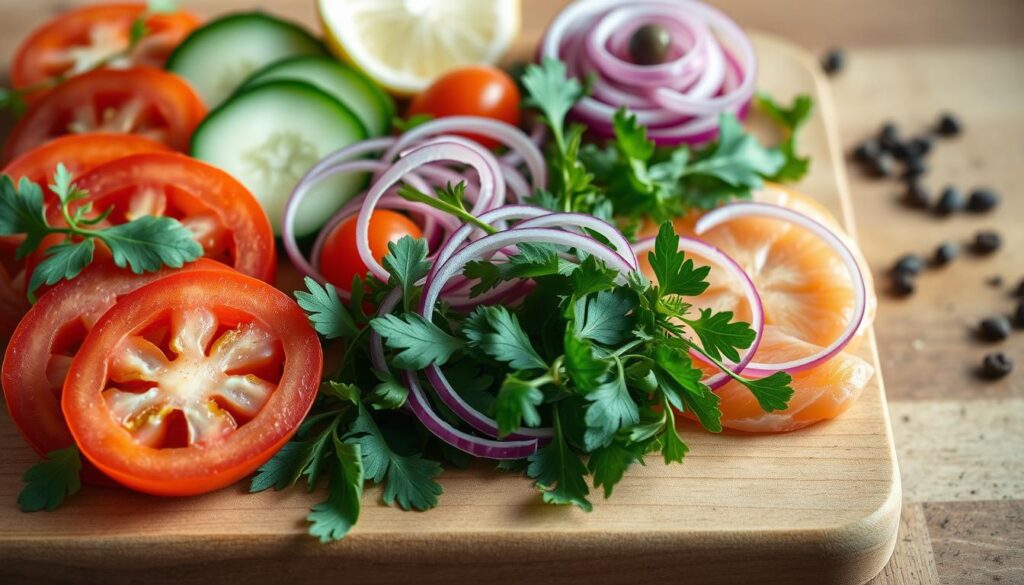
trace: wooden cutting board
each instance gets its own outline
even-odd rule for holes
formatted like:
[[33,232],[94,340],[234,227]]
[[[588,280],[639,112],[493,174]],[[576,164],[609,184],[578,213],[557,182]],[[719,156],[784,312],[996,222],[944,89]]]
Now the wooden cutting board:
[[[248,495],[245,483],[202,497],[163,500],[118,489],[87,486],[65,506],[51,513],[23,514],[15,507],[21,473],[37,460],[5,415],[0,415],[0,582],[121,582],[176,583],[200,580],[243,582],[253,579],[296,582],[389,583],[697,583],[860,584],[882,570],[894,547],[900,508],[900,484],[881,376],[878,372],[855,405],[838,419],[783,435],[706,434],[687,422],[683,438],[692,448],[684,464],[665,467],[659,460],[630,471],[607,501],[595,492],[593,513],[544,505],[527,479],[491,471],[487,464],[468,470],[445,470],[441,482],[445,490],[439,508],[425,513],[405,512],[381,504],[379,489],[368,490],[359,524],[347,540],[323,546],[306,535],[304,518],[310,505],[323,497],[296,490]],[[779,39],[755,35],[761,66],[759,87],[783,100],[804,92],[815,97],[815,115],[802,134],[801,146],[813,159],[811,171],[799,187],[844,218],[852,232],[850,204],[830,93],[811,56]],[[859,351],[870,363],[879,363],[873,334]]]

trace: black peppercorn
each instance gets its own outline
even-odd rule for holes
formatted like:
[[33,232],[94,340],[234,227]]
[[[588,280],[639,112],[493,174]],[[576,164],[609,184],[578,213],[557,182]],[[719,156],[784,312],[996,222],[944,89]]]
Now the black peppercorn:
[[1019,329],[1024,329],[1024,300],[1020,300],[1017,305],[1012,316],[1012,322],[1014,326]]
[[959,254],[959,249],[957,245],[949,241],[945,241],[936,248],[933,259],[935,265],[942,266],[947,264],[953,260]]
[[918,157],[922,157],[926,156],[930,153],[932,146],[932,139],[926,136],[922,136],[913,139],[909,145],[910,152]]
[[904,203],[908,206],[914,208],[926,208],[930,206],[931,200],[931,194],[919,180],[913,179],[908,181],[907,190],[904,196]]
[[826,74],[831,75],[841,72],[845,65],[845,53],[842,49],[834,48],[828,51],[822,61],[822,67]]
[[1000,352],[986,355],[983,359],[982,366],[980,372],[982,377],[990,379],[996,379],[1001,378],[1007,375],[1012,371],[1014,363],[1010,357]]
[[1024,298],[1024,279],[1021,279],[1016,288],[1014,289],[1013,294],[1015,297]]
[[989,254],[997,250],[1001,247],[1001,236],[996,232],[988,230],[983,230],[976,233],[972,248],[975,253],[980,254]]
[[869,163],[880,154],[881,150],[877,141],[873,139],[868,139],[858,145],[855,149],[853,154],[855,160],[863,164]]
[[900,147],[899,132],[897,126],[891,122],[887,122],[882,127],[879,134],[879,144],[883,150],[894,154]]
[[993,342],[1002,341],[1009,337],[1011,329],[1009,321],[1005,317],[999,316],[984,319],[979,323],[977,331],[978,337],[983,340]]
[[883,151],[875,157],[871,159],[867,166],[871,175],[879,178],[892,176],[894,169],[894,160],[891,154]]
[[920,273],[924,266],[924,261],[920,256],[913,254],[905,254],[899,258],[893,268],[894,273],[904,272],[912,275],[916,275]]
[[899,296],[907,296],[914,293],[916,285],[914,275],[908,272],[898,271],[893,274],[893,292]]
[[904,172],[903,176],[906,178],[917,178],[923,175],[927,171],[927,167],[923,160],[916,156],[911,156],[905,160]]
[[937,133],[942,136],[955,136],[961,134],[962,128],[960,121],[952,114],[947,112],[941,115],[936,130]]
[[947,216],[954,212],[963,208],[964,202],[963,196],[959,188],[951,186],[947,186],[942,192],[935,208],[935,213],[941,216]]
[[998,196],[993,190],[986,188],[979,188],[971,192],[967,202],[966,209],[972,212],[979,213],[987,212],[995,208],[999,201]]

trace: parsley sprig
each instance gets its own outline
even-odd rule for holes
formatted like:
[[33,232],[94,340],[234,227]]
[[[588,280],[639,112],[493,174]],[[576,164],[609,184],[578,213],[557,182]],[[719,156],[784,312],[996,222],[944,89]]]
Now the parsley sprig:
[[660,223],[693,209],[709,209],[734,198],[747,198],[767,180],[796,182],[806,173],[810,161],[795,154],[795,133],[809,115],[811,102],[808,96],[799,96],[789,110],[779,106],[762,94],[758,100],[761,109],[783,126],[787,137],[779,147],[766,147],[744,129],[733,114],[723,114],[719,120],[720,134],[718,139],[699,149],[683,145],[675,147],[657,147],[647,136],[647,129],[626,109],[620,109],[613,117],[614,137],[603,146],[584,142],[584,127],[579,124],[566,125],[566,116],[574,104],[586,94],[586,84],[567,76],[564,63],[549,58],[539,65],[529,65],[521,80],[527,92],[526,103],[540,112],[553,137],[547,156],[552,173],[549,190],[534,195],[533,202],[552,209],[585,212],[604,218],[614,217],[627,220],[634,226],[647,216]]
[[74,278],[93,261],[97,240],[108,248],[116,265],[122,268],[129,267],[134,273],[153,272],[164,266],[178,267],[201,256],[203,251],[188,229],[175,219],[168,217],[143,216],[128,222],[107,227],[99,227],[113,210],[108,209],[96,215],[91,201],[85,201],[90,194],[76,187],[69,172],[63,164],[58,164],[49,190],[57,197],[62,223],[53,225],[48,220],[41,187],[23,177],[16,187],[10,176],[0,176],[0,235],[23,235],[24,239],[15,252],[20,260],[44,245],[44,240],[57,240],[47,245],[44,259],[36,266],[28,283],[28,298],[34,302],[38,287]]
[[[124,49],[106,56],[92,64],[87,71],[92,71],[107,67],[130,56],[144,39],[152,33],[145,22],[151,17],[158,14],[168,14],[178,10],[177,3],[172,0],[149,0],[145,11],[132,21],[129,29],[128,42]],[[21,88],[0,88],[0,111],[8,110],[19,116],[26,111],[28,104],[26,98],[54,88],[68,79],[68,75],[64,73]],[[77,75],[86,71],[77,71]]]

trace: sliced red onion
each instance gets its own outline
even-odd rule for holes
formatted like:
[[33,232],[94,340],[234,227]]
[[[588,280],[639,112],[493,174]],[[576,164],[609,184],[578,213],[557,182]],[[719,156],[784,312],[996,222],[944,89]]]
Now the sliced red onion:
[[[423,425],[433,434],[446,443],[454,447],[477,457],[493,459],[521,459],[532,455],[538,449],[538,439],[496,441],[470,435],[453,427],[445,421],[432,409],[415,373],[411,371],[403,371],[403,379],[410,392],[406,405]],[[383,372],[388,371],[388,365],[385,358],[382,337],[374,331],[370,333],[370,355],[373,368]],[[384,299],[378,310],[378,317],[392,312],[401,299],[402,290],[396,288]]]
[[[305,198],[320,181],[335,175],[354,173],[371,173],[388,166],[380,161],[361,159],[336,161],[330,165],[317,165],[298,182],[285,205],[282,220],[282,240],[286,253],[294,266],[302,275],[311,277],[320,282],[326,281],[315,265],[304,256],[299,248],[294,229],[294,224],[300,205]],[[321,231],[318,239],[325,237],[347,214],[340,216],[340,210]],[[427,189],[426,184],[416,176],[407,178],[417,188]]]
[[[524,243],[548,243],[573,248],[595,256],[614,268],[624,275],[635,270],[618,254],[593,238],[556,229],[535,228],[517,228],[487,235],[457,250],[437,269],[430,274],[423,284],[419,312],[427,321],[431,320],[441,293],[448,281],[461,273],[466,264],[473,260],[486,257],[495,252]],[[431,364],[424,372],[442,401],[461,419],[478,431],[493,436],[498,436],[498,426],[495,420],[473,408],[456,393],[439,367]],[[550,436],[551,428],[537,429],[521,428],[516,431],[515,436],[545,438]]]
[[578,213],[562,212],[549,212],[530,219],[526,219],[515,225],[513,229],[519,229],[533,227],[552,227],[565,229],[576,228],[581,231],[585,228],[597,233],[607,239],[616,253],[635,270],[640,269],[633,247],[617,228],[603,220],[591,215]]
[[740,202],[726,205],[709,212],[700,218],[695,227],[695,233],[701,234],[719,225],[741,218],[758,217],[781,220],[800,226],[823,240],[841,258],[849,273],[854,293],[854,309],[850,320],[843,332],[830,344],[814,354],[798,359],[773,364],[751,361],[742,372],[757,376],[782,371],[793,373],[809,369],[828,361],[847,346],[858,330],[866,312],[867,298],[866,284],[855,255],[839,236],[822,223],[804,214],[782,206],[753,202]]
[[462,134],[468,133],[491,138],[498,141],[509,148],[511,153],[517,154],[519,158],[514,160],[509,166],[517,166],[519,159],[525,164],[530,173],[532,190],[541,189],[546,185],[546,162],[537,144],[520,129],[501,121],[476,116],[452,116],[435,119],[410,129],[398,138],[383,155],[383,160],[392,161],[406,148],[435,136],[455,133]]
[[[703,241],[680,236],[678,249],[688,253],[699,255],[727,271],[739,282],[751,312],[751,327],[755,333],[752,343],[743,353],[739,362],[726,364],[734,371],[742,371],[753,359],[762,339],[765,323],[765,318],[762,300],[751,278],[735,260],[717,248]],[[720,371],[702,380],[713,390],[719,388],[728,382],[731,378],[726,372]],[[653,250],[656,238],[652,237],[638,242],[634,246],[634,250],[638,256],[646,252]],[[690,354],[696,359],[708,363],[705,357],[692,349]]]
[[368,191],[363,206],[358,215],[356,226],[356,243],[360,258],[374,276],[382,280],[388,279],[388,273],[373,255],[369,247],[369,221],[378,202],[390,188],[419,167],[442,161],[468,165],[474,168],[479,178],[479,193],[470,213],[477,215],[503,203],[505,198],[505,184],[501,177],[500,165],[489,151],[473,141],[456,137],[446,136],[415,147],[407,152],[375,181]]
[[[599,134],[612,135],[611,118],[621,106],[626,106],[637,115],[638,122],[649,127],[648,136],[658,144],[701,143],[717,135],[718,116],[725,111],[742,117],[755,89],[756,57],[752,44],[736,23],[717,9],[696,0],[639,0],[625,4],[618,0],[579,0],[562,11],[548,29],[540,51],[541,57],[559,58],[566,63],[569,74],[581,78],[590,73],[596,74],[591,95],[582,99],[573,110],[574,115],[586,122]],[[669,32],[672,44],[667,62],[645,66],[631,61],[628,49],[630,36],[640,27],[650,23],[660,24]]]

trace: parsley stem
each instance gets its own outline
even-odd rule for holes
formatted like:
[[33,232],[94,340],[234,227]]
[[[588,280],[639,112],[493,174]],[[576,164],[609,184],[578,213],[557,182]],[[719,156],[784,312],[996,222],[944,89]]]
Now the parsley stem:
[[625,352],[630,350],[644,342],[644,340],[640,339],[636,339],[628,343],[615,350],[612,355],[621,357]]
[[721,361],[711,356],[700,346],[688,340],[683,340],[691,347],[714,364],[717,367],[728,375],[733,379],[739,382],[746,384],[749,380],[734,372]]

